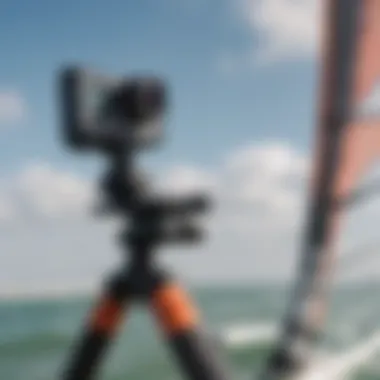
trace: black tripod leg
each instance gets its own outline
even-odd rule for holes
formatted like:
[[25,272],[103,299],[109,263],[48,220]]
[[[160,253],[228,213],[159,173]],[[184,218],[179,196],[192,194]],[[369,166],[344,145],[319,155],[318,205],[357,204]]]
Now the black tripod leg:
[[216,357],[216,352],[205,335],[203,335],[198,322],[197,311],[188,297],[184,290],[175,284],[164,284],[153,292],[152,303],[153,309],[160,326],[178,360],[180,367],[189,380],[224,380],[229,379],[229,374],[222,364],[222,359]]
[[84,333],[78,343],[71,361],[63,376],[63,380],[88,380],[93,379],[101,360],[121,321],[126,304],[127,289],[121,289],[120,284],[111,284],[110,289],[102,296],[91,313],[85,327]]

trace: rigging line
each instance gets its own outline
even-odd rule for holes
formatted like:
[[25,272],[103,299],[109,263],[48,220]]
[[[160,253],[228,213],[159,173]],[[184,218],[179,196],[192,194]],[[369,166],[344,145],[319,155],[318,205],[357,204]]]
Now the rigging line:
[[349,207],[349,208],[357,206],[365,201],[366,201],[378,193],[380,194],[380,179],[370,184],[363,188],[359,189],[348,196],[340,200],[336,200],[336,207],[340,208],[344,208]]

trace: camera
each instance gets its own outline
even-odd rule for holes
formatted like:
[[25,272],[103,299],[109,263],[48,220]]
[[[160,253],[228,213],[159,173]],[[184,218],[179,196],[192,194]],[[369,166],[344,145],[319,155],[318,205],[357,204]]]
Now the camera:
[[167,104],[167,95],[164,83],[158,77],[150,76],[112,78],[101,74],[93,70],[74,66],[63,68],[59,74],[58,86],[63,136],[66,142],[70,147],[78,150],[93,149],[112,151],[139,149],[152,146],[160,140],[162,135],[162,126]]

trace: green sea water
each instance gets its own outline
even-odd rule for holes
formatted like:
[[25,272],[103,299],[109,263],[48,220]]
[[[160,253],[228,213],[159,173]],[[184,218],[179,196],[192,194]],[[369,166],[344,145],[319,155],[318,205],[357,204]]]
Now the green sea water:
[[[93,301],[91,297],[77,297],[45,300],[17,300],[0,302],[0,380],[46,380],[59,379],[64,365],[67,361],[71,346],[80,330],[86,314]],[[254,379],[255,372],[260,369],[271,346],[271,338],[263,332],[267,329],[272,329],[278,326],[288,298],[288,291],[280,287],[266,286],[248,286],[242,287],[196,288],[189,291],[202,311],[204,324],[208,330],[218,338],[222,345],[222,354],[228,361],[234,379]],[[168,348],[162,343],[161,338],[149,314],[141,306],[135,308],[128,317],[128,321],[106,357],[98,379],[113,380],[127,379],[132,380],[178,380],[182,378]],[[329,356],[353,347],[380,328],[380,286],[371,285],[357,286],[338,291],[333,297],[326,335],[322,347]],[[379,356],[375,356],[351,372],[353,379],[367,380],[380,379]]]

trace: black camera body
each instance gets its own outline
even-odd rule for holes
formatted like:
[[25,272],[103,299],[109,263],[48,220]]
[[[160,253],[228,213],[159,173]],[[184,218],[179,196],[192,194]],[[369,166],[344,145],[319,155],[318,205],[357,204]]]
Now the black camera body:
[[150,184],[144,180],[144,175],[136,167],[136,154],[140,149],[153,147],[163,136],[162,127],[167,104],[167,96],[165,87],[162,81],[156,77],[143,76],[139,77],[112,78],[101,75],[92,70],[71,66],[63,69],[59,74],[59,94],[58,104],[60,112],[61,128],[66,145],[78,151],[96,150],[104,154],[109,164],[108,169],[101,180],[102,204],[98,211],[126,216],[128,228],[122,234],[123,242],[136,249],[139,256],[142,246],[144,251],[156,244],[167,242],[194,242],[202,239],[202,231],[193,219],[194,215],[208,211],[208,199],[202,193],[180,199],[173,199],[167,196],[159,196],[151,190]]
[[61,111],[62,128],[65,141],[72,148],[79,150],[92,149],[110,151],[118,151],[138,149],[150,147],[159,141],[162,135],[162,126],[167,104],[167,98],[166,89],[163,82],[156,77],[142,77],[110,78],[88,69],[72,66],[63,69],[59,76],[59,100]]

